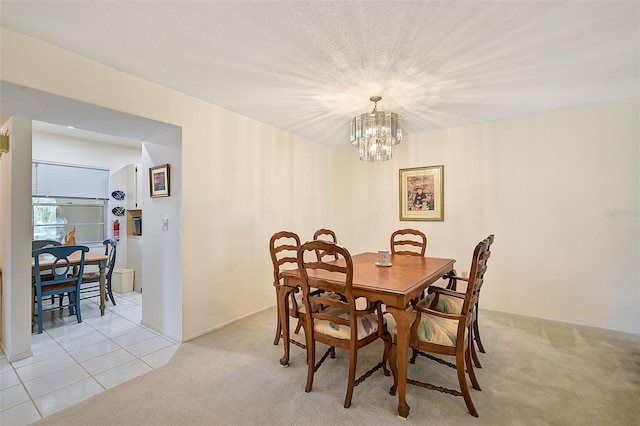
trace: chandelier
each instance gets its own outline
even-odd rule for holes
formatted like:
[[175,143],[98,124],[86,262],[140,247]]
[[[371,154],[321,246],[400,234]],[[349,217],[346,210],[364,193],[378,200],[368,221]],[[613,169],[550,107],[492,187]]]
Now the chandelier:
[[354,117],[351,121],[351,129],[350,136],[351,144],[358,147],[361,161],[384,161],[392,158],[393,150],[393,146],[402,141],[402,119],[397,113],[387,113],[383,111],[377,111],[377,102],[383,99],[379,96],[371,96],[370,101],[374,102],[373,112]]

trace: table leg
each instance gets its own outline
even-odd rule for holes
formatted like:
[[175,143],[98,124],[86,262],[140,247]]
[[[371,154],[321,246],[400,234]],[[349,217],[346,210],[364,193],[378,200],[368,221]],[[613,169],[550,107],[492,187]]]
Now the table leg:
[[397,325],[397,364],[398,384],[397,388],[398,402],[398,415],[402,418],[406,419],[409,414],[410,408],[406,401],[406,392],[409,344],[409,333],[411,313],[413,309],[411,306],[404,309],[395,308],[387,305],[387,311],[393,315]]
[[283,340],[284,354],[279,363],[283,366],[287,366],[289,362],[290,342],[290,337],[288,332],[289,328],[289,317],[287,300],[288,296],[294,289],[294,288],[286,286],[280,286],[278,289],[278,307]]
[[105,306],[106,281],[105,274],[106,261],[99,261],[100,281],[99,287],[100,295],[100,308],[101,316],[104,316]]

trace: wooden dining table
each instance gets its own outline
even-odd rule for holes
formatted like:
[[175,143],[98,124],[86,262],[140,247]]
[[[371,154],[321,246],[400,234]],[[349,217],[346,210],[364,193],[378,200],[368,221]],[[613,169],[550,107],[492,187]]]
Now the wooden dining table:
[[[94,253],[89,251],[85,253],[85,266],[90,265],[94,265],[98,266],[100,274],[99,286],[100,296],[100,311],[102,317],[105,311],[106,283],[105,271],[108,258],[106,254]],[[81,257],[79,251],[76,251],[69,256],[69,261],[72,267],[79,265]],[[54,260],[42,259],[39,263],[41,270],[47,270],[53,267]],[[32,257],[32,274],[34,273],[35,263],[34,259]]]
[[[408,418],[410,408],[406,401],[406,392],[409,346],[409,329],[413,307],[411,301],[420,297],[422,291],[439,279],[445,274],[452,271],[455,260],[451,259],[400,255],[391,255],[391,266],[377,266],[378,253],[368,252],[352,256],[354,272],[352,289],[355,297],[363,297],[371,301],[379,301],[385,304],[388,312],[392,314],[397,324],[398,415],[403,418]],[[279,314],[285,330],[289,328],[289,319],[287,297],[296,287],[301,285],[302,279],[298,269],[283,272],[284,285],[279,288],[278,297]],[[313,280],[331,280],[332,273],[322,270],[308,270],[310,284],[313,288]],[[289,361],[289,336],[283,332],[285,353],[280,361],[281,365],[287,365]],[[340,259],[337,263],[344,262]]]

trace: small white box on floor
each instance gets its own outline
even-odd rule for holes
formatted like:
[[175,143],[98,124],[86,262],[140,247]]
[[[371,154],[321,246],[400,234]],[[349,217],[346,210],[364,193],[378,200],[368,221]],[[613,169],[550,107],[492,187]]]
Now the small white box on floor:
[[112,282],[112,291],[119,293],[127,293],[133,291],[134,273],[134,269],[120,268],[122,269],[116,269],[113,271]]

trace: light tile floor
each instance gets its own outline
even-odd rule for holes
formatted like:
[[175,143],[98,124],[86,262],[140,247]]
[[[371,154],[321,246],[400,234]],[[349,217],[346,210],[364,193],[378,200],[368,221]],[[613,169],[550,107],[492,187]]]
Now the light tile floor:
[[47,312],[44,316],[44,329],[42,334],[32,334],[32,357],[9,363],[4,354],[0,354],[0,425],[7,426],[28,424],[166,364],[171,358],[178,347],[176,343],[141,325],[142,293],[133,292],[124,294],[115,293],[116,307],[107,300],[105,315],[100,317],[97,298],[82,301],[81,308],[83,322],[78,324],[75,316],[68,316],[68,310]]

